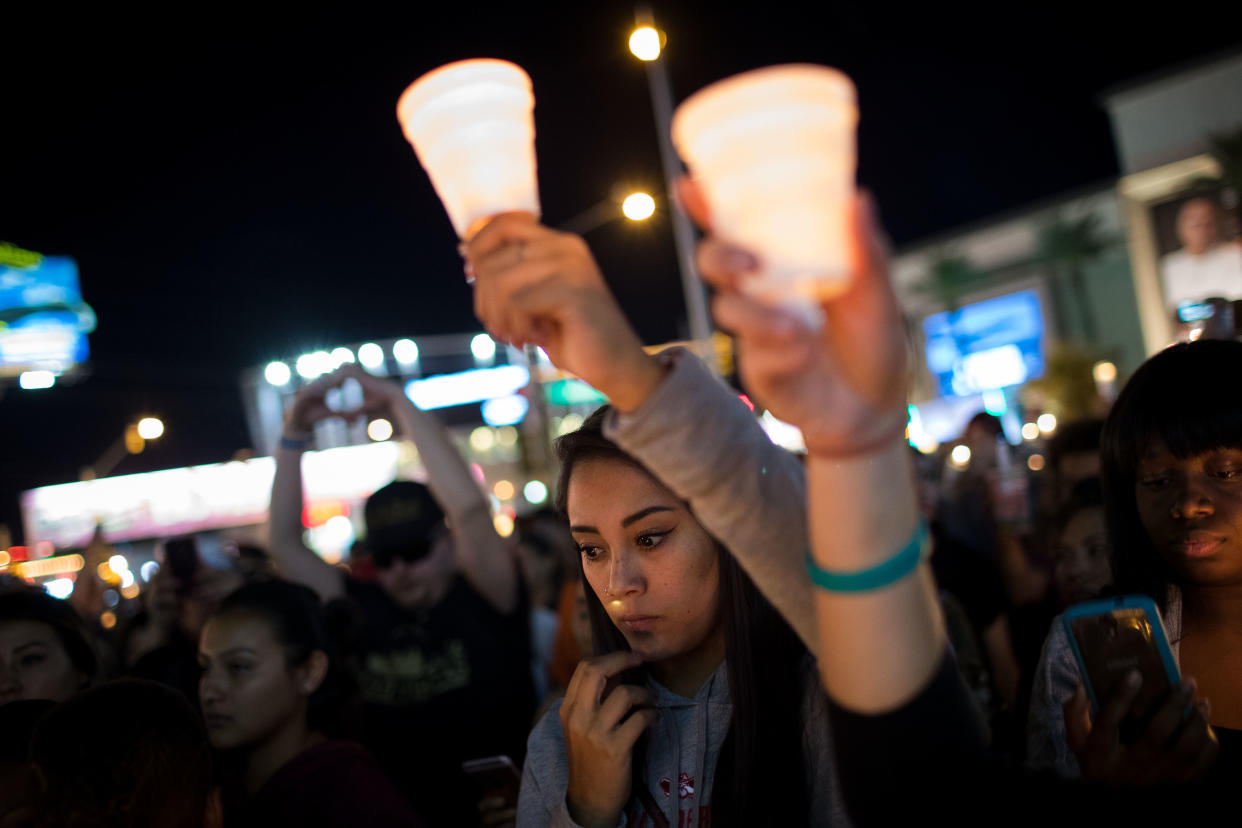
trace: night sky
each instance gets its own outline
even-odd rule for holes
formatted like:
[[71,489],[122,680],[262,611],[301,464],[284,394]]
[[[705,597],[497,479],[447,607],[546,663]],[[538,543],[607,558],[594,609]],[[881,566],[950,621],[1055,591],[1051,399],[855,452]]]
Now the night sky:
[[[165,418],[167,436],[117,469],[128,472],[226,460],[248,444],[239,395],[240,370],[321,347],[370,339],[477,331],[451,227],[395,120],[395,101],[412,79],[442,63],[469,57],[501,57],[521,64],[533,78],[544,219],[558,225],[631,183],[659,193],[659,159],[644,69],[625,48],[634,10],[629,3],[511,4],[409,4],[417,10],[263,13],[211,4],[166,20],[149,14],[5,16],[0,239],[44,253],[76,258],[85,299],[98,313],[89,377],[39,393],[7,388],[0,399],[0,520],[19,533],[18,491],[76,479],[136,416],[149,412]],[[1083,2],[969,5],[936,15],[921,4],[764,2],[755,4],[655,3],[676,99],[728,74],[768,64],[807,61],[837,66],[855,78],[860,95],[860,181],[875,192],[887,228],[898,246],[1118,175],[1111,134],[1099,95],[1113,87],[1242,46],[1228,3],[1183,5],[1194,17],[1165,14],[1121,22]],[[642,225],[613,222],[586,237],[635,325],[650,343],[680,337],[683,311],[667,219]]]

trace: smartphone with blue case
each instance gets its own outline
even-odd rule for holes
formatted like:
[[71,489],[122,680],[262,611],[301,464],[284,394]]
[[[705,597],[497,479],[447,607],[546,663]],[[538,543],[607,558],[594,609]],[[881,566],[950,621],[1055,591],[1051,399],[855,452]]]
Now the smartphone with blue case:
[[1080,603],[1067,610],[1063,617],[1066,632],[1094,712],[1116,693],[1125,676],[1136,669],[1142,677],[1142,684],[1120,731],[1121,739],[1127,743],[1137,737],[1168,694],[1180,681],[1179,671],[1171,651],[1158,610],[1150,598],[1141,594]]

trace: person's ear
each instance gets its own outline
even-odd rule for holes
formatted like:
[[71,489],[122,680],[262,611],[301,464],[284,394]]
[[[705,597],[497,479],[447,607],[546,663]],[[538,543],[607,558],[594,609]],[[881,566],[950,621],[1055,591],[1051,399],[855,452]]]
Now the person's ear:
[[301,694],[309,697],[324,683],[329,665],[329,659],[326,653],[320,650],[315,650],[310,655],[305,664],[298,668],[295,674],[295,679],[298,690]]

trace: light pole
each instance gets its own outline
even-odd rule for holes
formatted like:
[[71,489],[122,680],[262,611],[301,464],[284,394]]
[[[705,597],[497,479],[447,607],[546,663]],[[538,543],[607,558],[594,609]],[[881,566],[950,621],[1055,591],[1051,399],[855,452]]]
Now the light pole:
[[[656,126],[658,140],[677,252],[690,336],[704,347],[709,347],[712,329],[708,312],[705,291],[694,270],[694,230],[689,219],[676,202],[672,189],[683,170],[671,140],[671,123],[673,111],[671,86],[663,59],[664,34],[655,27],[653,15],[649,4],[641,3],[636,8],[635,18],[637,27],[631,35],[629,43],[631,52],[645,63]],[[715,360],[709,360],[711,367],[715,370]]]
[[156,417],[145,417],[126,426],[124,431],[93,464],[82,469],[80,477],[84,481],[105,477],[115,469],[127,454],[138,454],[143,451],[148,441],[159,439],[164,433],[164,423]]

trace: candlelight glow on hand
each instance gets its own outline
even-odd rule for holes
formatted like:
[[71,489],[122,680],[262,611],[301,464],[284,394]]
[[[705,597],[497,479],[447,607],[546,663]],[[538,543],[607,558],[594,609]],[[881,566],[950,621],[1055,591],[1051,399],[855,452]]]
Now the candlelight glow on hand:
[[460,239],[469,239],[491,216],[511,210],[540,214],[536,175],[533,114],[534,99],[530,79],[521,68],[504,60],[478,59],[447,64],[423,76],[408,87],[397,104],[397,114],[406,135],[446,209]]
[[695,93],[676,110],[672,125],[672,138],[708,204],[714,232],[725,240],[757,253],[761,268],[745,286],[748,291],[765,300],[818,313],[818,303],[846,290],[850,268],[850,212],[854,191],[857,111],[854,85],[844,74],[823,66],[800,64],[768,67],[728,78]]

